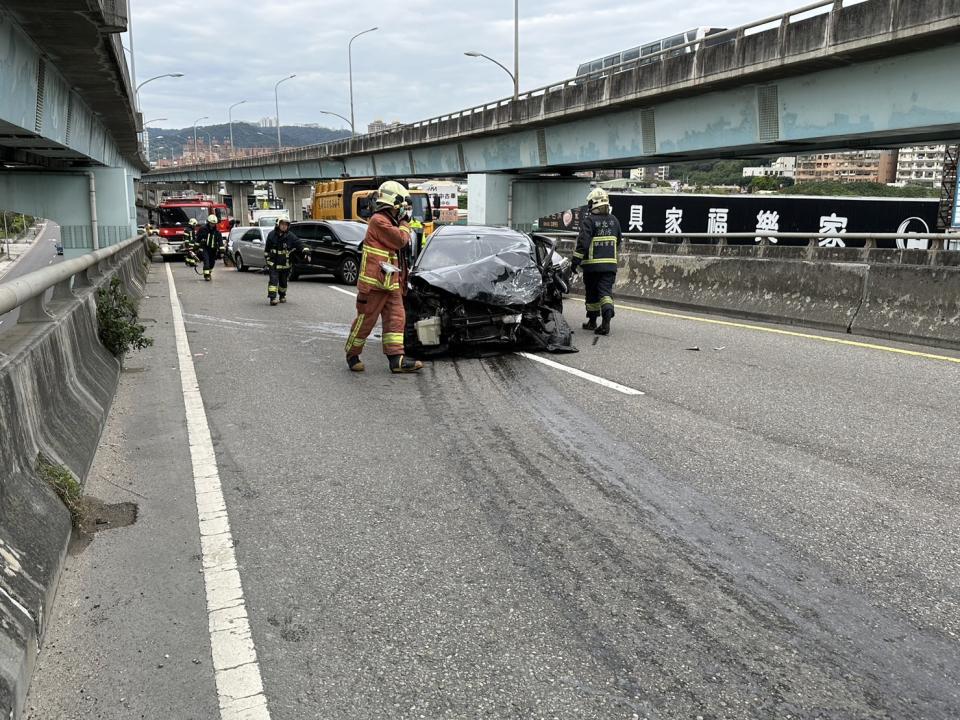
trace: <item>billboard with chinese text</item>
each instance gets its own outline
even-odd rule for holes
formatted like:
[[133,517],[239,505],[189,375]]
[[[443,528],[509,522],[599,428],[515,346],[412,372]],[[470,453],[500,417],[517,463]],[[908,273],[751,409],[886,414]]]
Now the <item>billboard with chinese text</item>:
[[[932,199],[867,198],[776,195],[713,195],[610,193],[612,208],[625,233],[662,233],[661,241],[669,241],[670,234],[682,239],[683,233],[758,233],[755,238],[728,240],[730,244],[758,244],[764,233],[804,232],[823,237],[819,244],[825,247],[863,247],[864,240],[847,240],[844,236],[849,233],[921,233],[935,231],[939,201]],[[580,207],[540,219],[541,230],[578,230]],[[896,241],[878,242],[878,247],[926,247],[926,241],[906,238],[900,244]],[[806,240],[772,239],[770,243],[805,245]]]

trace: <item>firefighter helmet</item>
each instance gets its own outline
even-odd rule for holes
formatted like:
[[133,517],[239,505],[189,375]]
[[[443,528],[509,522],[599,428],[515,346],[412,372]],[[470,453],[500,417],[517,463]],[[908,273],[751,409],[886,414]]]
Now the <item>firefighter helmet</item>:
[[409,203],[409,191],[398,182],[394,181],[386,181],[380,185],[377,192],[376,203],[377,207],[399,207],[405,203]]
[[190,218],[188,224],[192,226],[196,226],[198,224],[198,220],[195,218]]
[[609,208],[610,203],[608,194],[603,188],[595,188],[587,195],[587,204],[590,210],[593,211],[600,210],[604,208]]
[[218,217],[214,214],[210,214],[207,218],[207,222],[211,224],[217,224],[218,222]]

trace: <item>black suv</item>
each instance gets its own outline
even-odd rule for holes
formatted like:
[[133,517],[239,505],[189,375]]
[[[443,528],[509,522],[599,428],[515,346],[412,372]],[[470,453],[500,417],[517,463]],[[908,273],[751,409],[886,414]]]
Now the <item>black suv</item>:
[[362,243],[368,226],[361,222],[336,220],[326,221],[311,221],[292,222],[291,230],[310,250],[311,260],[309,264],[301,261],[298,257],[294,262],[290,275],[291,280],[307,275],[324,274],[333,274],[343,283],[352,285],[356,284],[359,274]]

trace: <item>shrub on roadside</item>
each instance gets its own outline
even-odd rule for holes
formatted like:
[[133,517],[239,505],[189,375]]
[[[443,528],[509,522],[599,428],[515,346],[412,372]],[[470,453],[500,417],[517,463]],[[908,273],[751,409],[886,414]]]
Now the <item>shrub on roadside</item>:
[[62,465],[53,463],[41,453],[37,455],[36,469],[42,479],[50,485],[64,504],[69,512],[74,526],[80,526],[82,511],[82,489],[80,484],[69,470]]
[[153,339],[145,336],[145,326],[137,322],[138,314],[136,307],[124,291],[120,279],[114,275],[108,285],[97,290],[97,316],[99,328],[99,337],[106,348],[118,358],[122,358],[133,349],[141,349],[153,345]]

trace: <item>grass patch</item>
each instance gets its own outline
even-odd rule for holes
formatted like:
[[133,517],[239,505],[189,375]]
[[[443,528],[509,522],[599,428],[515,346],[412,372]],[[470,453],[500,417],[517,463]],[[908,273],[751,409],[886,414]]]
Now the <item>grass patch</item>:
[[141,349],[153,345],[153,339],[145,336],[145,326],[137,322],[138,316],[137,308],[124,291],[120,278],[114,276],[106,286],[97,290],[97,316],[99,328],[99,336],[105,347],[118,358],[122,358],[133,349]]
[[80,484],[70,471],[66,467],[52,462],[41,453],[37,455],[36,469],[42,479],[52,487],[69,512],[74,526],[79,527],[82,521],[82,489]]

